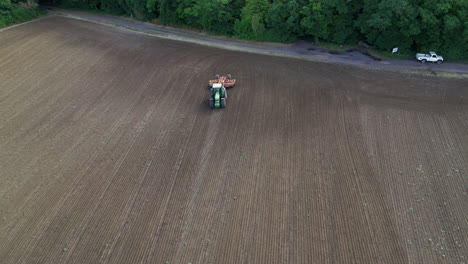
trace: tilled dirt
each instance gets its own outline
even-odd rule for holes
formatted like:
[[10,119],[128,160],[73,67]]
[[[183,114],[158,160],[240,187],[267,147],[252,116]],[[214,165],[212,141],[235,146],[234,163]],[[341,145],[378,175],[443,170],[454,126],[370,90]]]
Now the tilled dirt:
[[[468,80],[431,77],[361,69],[345,66],[234,52],[156,38],[119,29],[66,18],[51,17],[0,32],[0,263],[362,263],[466,263],[468,258]],[[238,84],[228,91],[227,109],[209,110],[207,81],[215,74],[232,73]]]

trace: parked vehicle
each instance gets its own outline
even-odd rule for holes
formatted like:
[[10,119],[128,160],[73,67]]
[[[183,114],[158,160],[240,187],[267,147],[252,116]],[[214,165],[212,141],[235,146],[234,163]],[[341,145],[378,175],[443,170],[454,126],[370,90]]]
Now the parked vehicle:
[[437,55],[435,52],[432,51],[428,53],[430,54],[417,53],[416,55],[416,59],[422,63],[430,62],[434,62],[438,64],[441,64],[443,61],[444,60],[442,56]]

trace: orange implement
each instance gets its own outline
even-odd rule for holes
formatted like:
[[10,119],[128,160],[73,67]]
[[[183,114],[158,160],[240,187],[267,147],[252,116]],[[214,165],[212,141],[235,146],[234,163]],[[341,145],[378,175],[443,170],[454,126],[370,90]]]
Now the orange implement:
[[236,79],[232,79],[230,74],[226,75],[228,76],[222,76],[216,75],[214,80],[209,80],[209,86],[211,87],[216,83],[221,83],[224,88],[227,88],[232,87],[235,85],[236,81]]

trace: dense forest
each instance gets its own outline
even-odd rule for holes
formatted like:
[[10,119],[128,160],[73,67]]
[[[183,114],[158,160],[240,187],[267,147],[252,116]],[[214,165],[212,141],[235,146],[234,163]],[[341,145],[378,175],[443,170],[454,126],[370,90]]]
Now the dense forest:
[[287,42],[302,39],[346,45],[354,45],[361,40],[377,49],[387,51],[396,46],[403,52],[416,51],[425,52],[432,50],[442,54],[446,59],[466,59],[468,55],[468,0],[51,0],[55,4],[67,7],[100,10],[111,14],[131,16],[143,20],[158,20],[164,24],[182,25],[248,40]]
[[14,1],[8,0],[0,0],[0,28],[14,23],[22,22],[36,18],[44,14],[45,13],[37,9],[38,5],[37,0],[26,0],[22,1],[12,0]]

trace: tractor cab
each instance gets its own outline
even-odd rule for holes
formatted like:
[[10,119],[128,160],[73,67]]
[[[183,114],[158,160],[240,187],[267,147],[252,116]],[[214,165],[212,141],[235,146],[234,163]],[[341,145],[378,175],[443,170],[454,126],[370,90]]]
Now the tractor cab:
[[227,96],[226,89],[221,83],[214,83],[210,89],[210,95],[211,93],[210,102],[210,108],[224,108],[226,105],[226,100]]

